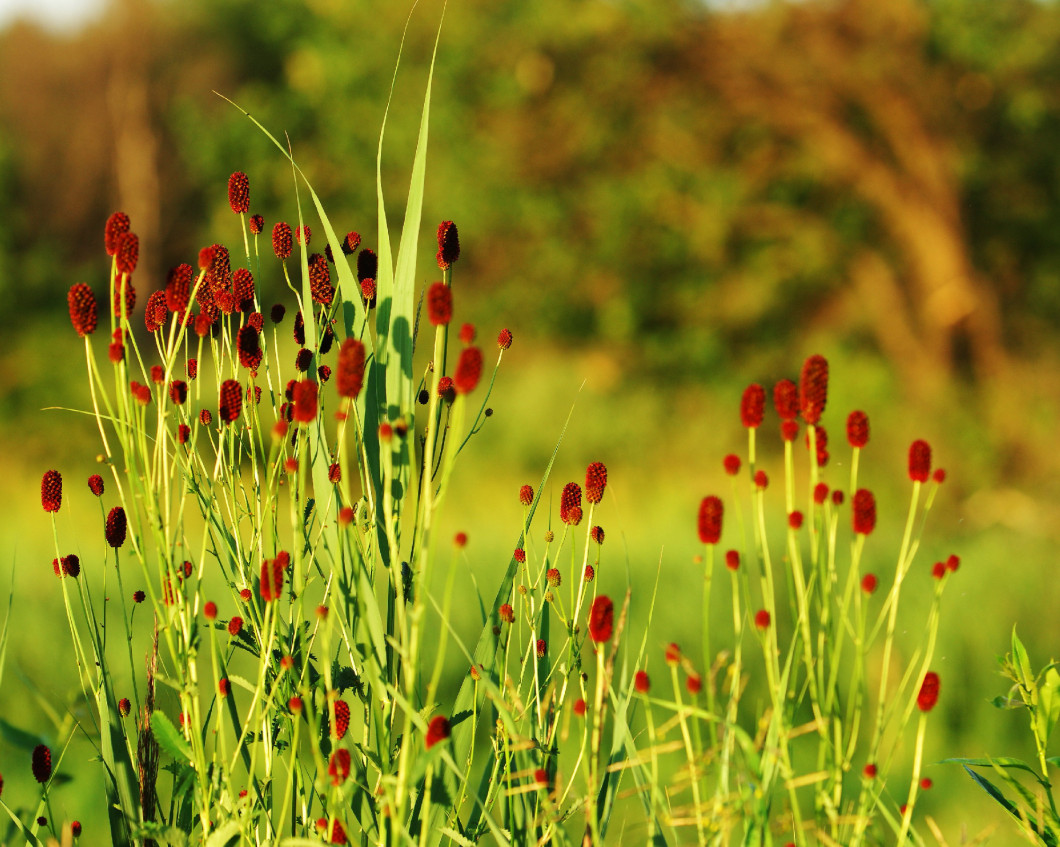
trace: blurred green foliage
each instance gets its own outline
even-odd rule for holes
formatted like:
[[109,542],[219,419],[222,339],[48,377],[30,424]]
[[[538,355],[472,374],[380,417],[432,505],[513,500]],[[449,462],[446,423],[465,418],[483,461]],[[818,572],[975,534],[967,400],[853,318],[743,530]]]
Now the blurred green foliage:
[[[1060,507],[1060,452],[1053,447],[1060,418],[1060,102],[1060,3],[1031,0],[853,0],[763,4],[732,12],[684,0],[453,0],[446,11],[432,111],[425,217],[458,221],[464,249],[457,279],[457,310],[487,337],[506,324],[516,336],[475,461],[461,471],[469,493],[452,501],[454,530],[487,527],[472,564],[481,582],[511,550],[519,513],[512,491],[537,477],[572,402],[577,405],[560,473],[575,477],[588,459],[609,462],[616,500],[614,561],[649,587],[663,546],[664,587],[690,570],[697,498],[724,485],[720,457],[743,444],[736,404],[745,384],[794,376],[807,353],[823,352],[833,363],[830,424],[837,457],[846,410],[864,407],[872,417],[875,459],[862,470],[900,521],[905,448],[915,436],[930,439],[951,475],[933,519],[940,525],[928,558],[961,552],[963,590],[942,618],[949,700],[934,757],[1018,751],[1020,727],[1001,724],[985,703],[1003,687],[993,670],[1013,621],[1040,655],[1056,640],[1047,611],[1060,601],[1052,571]],[[210,92],[222,91],[289,142],[337,226],[356,230],[374,247],[374,162],[387,91],[408,11],[406,3],[322,0],[263,4],[257,0],[116,0],[106,19],[62,39],[21,23],[0,34],[0,435],[19,448],[0,457],[11,503],[0,538],[17,565],[20,612],[61,620],[50,582],[50,547],[42,535],[35,490],[46,467],[79,461],[86,477],[96,448],[86,419],[41,407],[86,405],[79,348],[65,318],[65,293],[72,282],[103,280],[102,223],[115,208],[128,212],[141,239],[140,308],[169,269],[234,228],[224,193],[232,170],[250,174],[252,209],[272,223],[295,216],[290,170],[246,118]],[[441,3],[422,0],[411,19],[384,150],[383,175],[393,221],[399,221],[416,131],[416,111]],[[940,800],[960,796],[959,775],[932,774],[942,786],[936,811],[954,825],[983,825],[982,810]],[[671,638],[692,640],[698,624],[683,591],[674,591]],[[7,719],[26,725],[41,719],[30,702],[7,695],[16,677],[7,674],[2,699]],[[49,660],[40,643],[12,646],[12,661],[25,671]]]

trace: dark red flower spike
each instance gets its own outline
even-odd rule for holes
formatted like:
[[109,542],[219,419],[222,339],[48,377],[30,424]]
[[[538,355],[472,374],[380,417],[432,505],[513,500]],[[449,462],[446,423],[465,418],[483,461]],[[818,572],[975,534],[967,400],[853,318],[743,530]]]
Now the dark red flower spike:
[[569,482],[564,488],[561,495],[560,510],[560,519],[564,524],[575,525],[580,522],[582,515],[581,503],[582,493],[580,486],[574,482]]
[[855,534],[868,535],[874,530],[876,522],[876,504],[873,494],[868,489],[860,489],[854,494],[852,510],[853,526]]
[[255,296],[255,285],[253,276],[250,271],[244,268],[238,268],[233,275],[232,290],[239,312],[252,312]]
[[124,544],[127,534],[127,520],[125,512],[122,507],[118,506],[111,509],[105,521],[105,537],[109,546],[115,549],[119,548]]
[[462,349],[453,378],[453,384],[457,394],[467,394],[474,390],[480,379],[483,365],[481,349],[472,346]]
[[438,715],[432,718],[428,725],[425,740],[425,746],[428,750],[436,744],[449,738],[451,733],[450,723],[444,716]]
[[150,332],[154,332],[161,329],[168,317],[168,309],[164,291],[155,291],[149,297],[145,307],[144,317],[146,329]]
[[190,264],[183,263],[173,268],[168,274],[165,294],[167,307],[172,311],[179,314],[186,310],[189,302],[194,279],[194,270]]
[[105,226],[104,238],[105,248],[108,255],[112,256],[116,255],[119,236],[129,231],[130,227],[130,221],[129,216],[121,212],[115,212],[108,219]]
[[374,308],[376,304],[377,287],[376,282],[373,278],[367,278],[360,281],[361,290],[362,294],[362,298],[365,302],[368,309]]
[[861,586],[862,591],[871,596],[876,590],[878,586],[878,579],[874,574],[870,573],[862,577]]
[[436,257],[439,268],[443,270],[450,268],[453,263],[458,260],[460,253],[459,237],[456,225],[451,221],[444,221],[439,225],[437,234],[438,250]]
[[335,723],[333,735],[336,740],[342,740],[347,733],[350,721],[350,709],[349,704],[340,699],[335,701],[334,705]]
[[434,282],[429,288],[426,295],[427,305],[427,313],[430,323],[435,326],[442,326],[448,324],[452,317],[452,291],[444,282]]
[[638,670],[635,674],[634,681],[634,689],[639,693],[644,694],[648,694],[650,690],[650,679],[648,673],[642,670]]
[[274,252],[278,259],[284,260],[290,257],[293,249],[293,239],[291,227],[285,222],[276,222],[273,228],[272,235],[272,243]]
[[607,483],[607,469],[604,463],[600,462],[593,462],[588,467],[586,473],[586,479],[584,491],[586,503],[594,504],[601,502]]
[[520,503],[525,506],[531,505],[534,495],[533,487],[529,485],[524,485],[520,488],[519,497]]
[[219,400],[219,415],[223,423],[230,424],[238,419],[242,410],[242,388],[240,383],[233,379],[227,379],[221,384]]
[[826,405],[829,373],[827,360],[823,356],[815,355],[808,358],[804,364],[801,374],[799,399],[801,416],[807,424],[816,425],[819,421]]
[[476,330],[474,325],[470,323],[463,323],[460,329],[459,336],[460,341],[465,344],[470,344],[474,343],[476,336]]
[[250,370],[256,372],[260,366],[263,356],[258,330],[248,324],[241,327],[237,335],[237,348],[240,364]]
[[605,643],[611,639],[613,632],[613,623],[614,609],[612,600],[605,595],[600,595],[595,598],[589,612],[588,625],[589,636],[596,643]]
[[43,474],[41,485],[41,500],[43,509],[47,512],[59,512],[62,500],[62,476],[57,470],[48,470]]
[[95,474],[88,477],[88,487],[93,494],[98,497],[104,493],[104,481],[101,475]]
[[779,416],[782,421],[794,420],[798,416],[799,406],[798,387],[789,379],[783,379],[775,385],[773,394],[774,406]]
[[313,301],[322,305],[330,305],[334,298],[335,290],[330,281],[330,272],[326,259],[322,254],[314,253],[309,257],[308,264],[309,282]]
[[122,309],[122,292],[124,295],[124,314],[126,319],[131,318],[136,302],[136,291],[130,279],[126,278],[115,282],[113,293],[112,303],[113,313],[116,318],[121,317]]
[[296,313],[293,329],[293,336],[295,341],[301,346],[305,346],[305,338],[304,319],[301,311]]
[[134,273],[138,261],[139,249],[138,237],[133,232],[124,232],[118,237],[115,258],[117,269],[120,274],[130,275]]
[[751,384],[744,392],[741,402],[741,420],[744,428],[758,428],[764,419],[765,392],[760,384]]
[[341,785],[345,782],[349,775],[351,767],[351,756],[349,750],[341,748],[332,753],[329,760],[328,771],[329,776],[333,785],[337,786]]
[[850,413],[847,422],[847,435],[848,441],[853,448],[861,448],[865,446],[869,439],[869,423],[868,416],[862,411],[858,410]]
[[255,235],[259,235],[263,231],[265,222],[263,216],[259,214],[252,215],[248,221],[250,232]]
[[739,473],[741,466],[741,461],[739,457],[734,454],[729,454],[724,457],[723,464],[726,473],[731,476],[735,476]]
[[498,347],[503,350],[506,350],[510,348],[513,341],[512,333],[506,328],[500,331],[497,339]]
[[439,379],[437,390],[438,396],[448,403],[454,403],[456,396],[456,391],[451,377],[444,376]]
[[79,336],[84,337],[93,333],[98,325],[97,303],[91,288],[85,283],[77,283],[70,288],[68,295],[68,304],[71,323]]
[[42,784],[48,781],[52,773],[52,767],[51,752],[47,746],[43,744],[39,744],[33,749],[31,767],[33,775],[37,782]]
[[700,542],[704,544],[718,544],[722,528],[723,512],[723,504],[719,497],[713,496],[707,496],[701,501],[697,523]]
[[912,443],[909,450],[908,469],[909,476],[912,481],[924,483],[928,481],[931,471],[931,447],[925,440],[917,440]]
[[361,236],[355,231],[349,231],[343,240],[342,245],[342,250],[345,255],[352,255],[357,249],[361,242]]
[[247,175],[242,172],[235,172],[230,177],[228,183],[228,197],[230,206],[234,214],[246,214],[249,210],[249,181]]
[[318,386],[316,382],[311,380],[304,380],[296,383],[293,389],[294,420],[301,423],[308,423],[315,419],[318,409]]
[[939,686],[940,682],[938,674],[932,671],[926,673],[917,697],[917,706],[920,711],[926,713],[932,710],[937,703],[939,692]]
[[357,269],[358,281],[362,282],[367,279],[378,279],[378,258],[374,251],[367,249],[363,249],[358,253],[357,264]]
[[265,603],[277,600],[282,596],[283,578],[283,561],[278,558],[274,560],[266,560],[262,562],[260,574],[260,593]]
[[365,366],[365,346],[361,341],[348,337],[341,345],[337,359],[337,370],[336,383],[339,396],[354,399],[358,396],[363,386]]

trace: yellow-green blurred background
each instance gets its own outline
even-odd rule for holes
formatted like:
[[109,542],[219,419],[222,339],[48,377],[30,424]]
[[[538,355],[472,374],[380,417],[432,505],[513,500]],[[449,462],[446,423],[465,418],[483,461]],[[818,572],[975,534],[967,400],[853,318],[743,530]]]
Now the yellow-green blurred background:
[[[537,481],[572,404],[576,407],[556,468],[558,483],[580,478],[588,461],[603,460],[612,473],[602,519],[608,534],[602,580],[617,594],[627,558],[641,587],[649,586],[662,557],[661,612],[648,643],[697,640],[695,512],[701,496],[727,490],[720,458],[744,444],[737,403],[746,384],[796,376],[805,356],[820,351],[833,365],[829,410],[833,481],[842,485],[848,469],[842,422],[854,407],[868,411],[874,429],[861,478],[878,492],[882,530],[872,539],[877,563],[895,554],[906,502],[905,451],[913,438],[927,438],[947,474],[909,590],[929,596],[931,562],[957,551],[964,564],[947,592],[938,662],[944,687],[927,757],[1033,753],[1019,713],[997,713],[987,701],[1006,690],[996,668],[1015,623],[1037,664],[1058,653],[1056,550],[1060,524],[1060,451],[1056,447],[1060,364],[1060,4],[1030,0],[866,0],[707,4],[678,0],[450,0],[440,45],[431,118],[425,221],[456,220],[464,249],[455,275],[457,319],[475,321],[487,343],[503,325],[515,333],[492,404],[496,412],[460,474],[446,521],[471,535],[468,557],[485,595],[491,598],[519,531],[518,485]],[[0,596],[15,595],[0,717],[37,733],[52,731],[26,680],[62,705],[76,688],[47,520],[39,505],[40,474],[55,466],[67,479],[66,533],[99,520],[84,483],[98,449],[89,419],[45,406],[88,407],[82,351],[66,317],[66,291],[73,282],[104,280],[103,222],[114,209],[127,211],[141,240],[140,307],[173,266],[215,241],[241,246],[224,187],[234,169],[251,177],[251,209],[272,222],[295,217],[290,170],[256,128],[212,91],[229,95],[290,144],[339,229],[358,229],[374,247],[374,150],[409,3],[394,0],[115,0],[97,19],[59,32],[16,21],[0,32],[0,470],[4,483]],[[393,229],[399,224],[439,2],[423,0],[411,20],[382,162]],[[991,844],[1015,843],[1016,834],[957,767],[932,768],[936,787],[923,803],[951,844],[1000,824]],[[36,800],[24,753],[0,738],[4,801],[23,808]],[[75,783],[55,795],[71,817],[98,817],[104,796],[86,801]],[[773,418],[763,434],[766,466],[779,476]],[[258,289],[282,299],[278,269],[270,266]],[[83,743],[68,754],[77,772],[92,775]],[[424,284],[435,276],[427,242],[419,269]],[[466,633],[474,631],[477,611],[468,603]],[[912,616],[907,644],[921,635]]]

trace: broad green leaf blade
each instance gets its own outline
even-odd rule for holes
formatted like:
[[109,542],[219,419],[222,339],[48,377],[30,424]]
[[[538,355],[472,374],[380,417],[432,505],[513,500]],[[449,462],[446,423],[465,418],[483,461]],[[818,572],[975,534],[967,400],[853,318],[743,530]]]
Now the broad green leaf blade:
[[175,761],[183,763],[189,763],[193,761],[192,752],[189,744],[177,730],[165,714],[159,711],[154,711],[151,716],[151,730],[161,749],[168,753]]
[[205,847],[224,847],[240,834],[240,830],[239,823],[235,821],[230,821],[220,827],[212,833],[205,843]]

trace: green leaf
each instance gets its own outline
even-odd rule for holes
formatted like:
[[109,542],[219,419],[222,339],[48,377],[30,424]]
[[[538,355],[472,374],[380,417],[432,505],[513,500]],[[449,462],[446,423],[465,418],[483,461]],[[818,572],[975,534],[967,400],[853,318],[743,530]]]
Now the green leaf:
[[1039,687],[1039,709],[1042,731],[1041,743],[1044,747],[1060,716],[1060,676],[1055,667],[1049,667],[1044,674],[1044,680]]
[[0,735],[10,744],[27,751],[32,752],[38,745],[48,743],[42,737],[23,730],[16,727],[0,717]]
[[192,762],[192,752],[189,744],[177,730],[165,714],[159,711],[154,711],[151,716],[151,727],[153,734],[161,749],[168,753],[175,761]]
[[224,847],[240,834],[240,827],[238,821],[229,821],[212,833],[205,843],[205,847]]
[[999,695],[990,701],[994,707],[1003,710],[1012,710],[1026,707],[1026,703],[1010,698]]
[[1012,634],[1012,650],[1013,664],[1018,675],[1017,680],[1024,689],[1031,692],[1035,687],[1035,680],[1031,668],[1028,656],[1024,647],[1017,634],[1014,626]]

